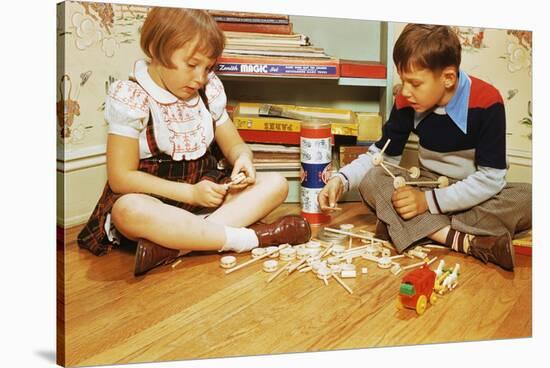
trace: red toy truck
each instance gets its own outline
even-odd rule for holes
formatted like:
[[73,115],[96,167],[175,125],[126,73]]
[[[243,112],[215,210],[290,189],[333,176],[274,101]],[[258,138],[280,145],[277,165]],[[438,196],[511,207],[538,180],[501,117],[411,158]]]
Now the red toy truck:
[[423,266],[410,272],[403,277],[397,301],[397,305],[399,309],[406,308],[415,309],[418,315],[422,315],[426,308],[428,299],[432,305],[437,301],[437,297],[434,291],[434,285],[436,277],[436,273],[429,268],[429,265],[425,264]]

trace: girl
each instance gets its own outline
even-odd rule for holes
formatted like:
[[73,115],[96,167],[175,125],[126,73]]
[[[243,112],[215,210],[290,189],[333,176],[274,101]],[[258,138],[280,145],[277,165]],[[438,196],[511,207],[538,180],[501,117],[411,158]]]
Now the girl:
[[[300,216],[286,216],[272,224],[254,224],[282,203],[287,196],[288,186],[283,176],[273,173],[256,173],[252,161],[252,152],[242,140],[225,110],[226,98],[222,83],[211,70],[224,47],[224,37],[216,23],[206,12],[199,10],[167,8],[152,8],[141,29],[141,48],[150,61],[138,60],[128,81],[117,81],[110,87],[105,106],[105,118],[109,126],[107,145],[107,165],[108,181],[95,209],[78,238],[78,245],[98,255],[104,254],[115,245],[128,240],[137,242],[134,275],[140,275],[159,265],[173,261],[183,252],[194,250],[246,251],[261,246],[285,243],[297,244],[307,242],[311,235],[310,225]],[[215,154],[217,147],[232,167],[231,173],[220,165]],[[229,185],[231,178],[242,172],[247,178],[240,184]],[[206,208],[216,208],[209,216],[202,214]]]

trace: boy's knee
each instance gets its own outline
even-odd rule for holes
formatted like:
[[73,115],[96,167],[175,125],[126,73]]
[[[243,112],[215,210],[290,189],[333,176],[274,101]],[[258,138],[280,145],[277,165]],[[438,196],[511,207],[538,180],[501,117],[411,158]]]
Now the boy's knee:
[[363,194],[373,191],[381,185],[382,181],[387,180],[387,176],[385,171],[380,167],[375,167],[369,170],[360,183],[359,187],[359,191]]

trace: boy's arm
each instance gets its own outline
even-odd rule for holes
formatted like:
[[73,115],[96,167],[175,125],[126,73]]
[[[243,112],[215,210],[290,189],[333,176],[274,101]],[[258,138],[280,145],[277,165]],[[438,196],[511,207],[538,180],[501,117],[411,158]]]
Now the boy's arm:
[[[374,144],[370,146],[368,151],[372,154],[380,152],[387,140],[392,139],[384,153],[384,159],[395,164],[399,164],[404,147],[413,128],[414,116],[414,111],[411,107],[405,106],[400,106],[398,97],[392,109],[389,119],[383,126],[381,139]],[[344,183],[345,191],[348,191],[357,188],[363,178],[374,166],[370,156],[366,154],[363,154],[349,164],[340,169],[338,173]]]
[[[365,175],[374,167],[371,156],[367,154],[361,154],[358,158],[353,161],[339,170],[338,175],[340,176],[344,184],[344,191],[348,191],[357,188]],[[385,154],[383,156],[384,160],[398,165],[402,157],[401,155],[395,156],[389,156]],[[371,154],[379,153],[381,150],[376,144],[372,144],[367,151]]]
[[437,214],[463,210],[471,208],[491,198],[502,190],[506,184],[505,178],[507,169],[497,169],[489,167],[479,167],[477,171],[466,178],[453,184],[448,187],[426,191],[425,195],[428,205],[430,213]]

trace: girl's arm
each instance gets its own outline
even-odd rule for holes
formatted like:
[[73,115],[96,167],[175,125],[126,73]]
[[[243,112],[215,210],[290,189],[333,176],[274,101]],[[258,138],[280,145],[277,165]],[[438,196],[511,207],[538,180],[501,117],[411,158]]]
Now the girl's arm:
[[253,156],[252,152],[246,143],[243,141],[231,120],[228,117],[225,122],[217,126],[215,134],[215,138],[222,152],[229,162],[233,167],[231,175],[232,177],[240,172],[244,172],[246,176],[246,180],[242,183],[232,187],[238,189],[242,189],[248,185],[255,183],[255,178],[256,172],[252,160],[253,160]]
[[224,155],[232,166],[234,165],[239,156],[244,155],[248,156],[251,161],[253,156],[252,152],[248,146],[242,139],[232,121],[228,118],[225,122],[216,127],[215,138]]
[[163,179],[147,173],[138,170],[139,160],[139,141],[136,139],[113,134],[109,134],[107,142],[107,165],[108,181],[111,188],[115,193],[142,193],[158,195],[175,200],[191,204],[195,204],[194,186],[186,183],[180,183]]

